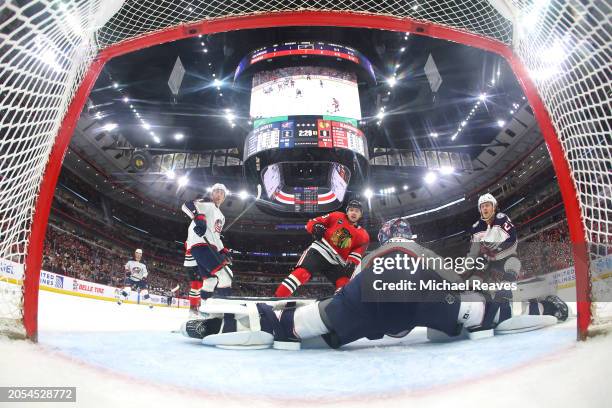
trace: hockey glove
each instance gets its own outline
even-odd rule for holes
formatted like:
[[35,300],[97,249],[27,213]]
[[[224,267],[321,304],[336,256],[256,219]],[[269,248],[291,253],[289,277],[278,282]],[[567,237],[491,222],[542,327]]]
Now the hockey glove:
[[351,262],[349,262],[344,268],[343,272],[345,276],[350,277],[352,276],[355,270],[357,265]]
[[193,219],[195,225],[194,227],[194,231],[198,236],[202,237],[205,235],[207,227],[205,215],[199,214]]
[[312,235],[315,240],[321,240],[324,236],[326,229],[325,225],[320,223],[318,223],[313,226],[312,231]]
[[232,265],[233,263],[233,259],[228,249],[227,248],[223,248],[219,253],[221,255],[222,261],[223,262],[227,265]]
[[499,250],[500,242],[492,242],[482,241],[481,246],[481,253],[490,256],[495,255]]

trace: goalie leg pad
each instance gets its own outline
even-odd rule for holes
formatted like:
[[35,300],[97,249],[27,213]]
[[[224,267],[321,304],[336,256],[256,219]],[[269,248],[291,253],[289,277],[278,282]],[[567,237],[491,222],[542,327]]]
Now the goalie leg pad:
[[210,335],[203,338],[202,344],[227,349],[263,349],[270,348],[274,342],[274,338],[272,334],[259,330],[261,331],[252,331],[232,332]]
[[268,348],[274,343],[274,337],[271,330],[266,331],[262,330],[260,319],[260,312],[256,304],[252,303],[245,304],[224,304],[210,305],[207,311],[210,313],[218,313],[224,310],[223,325],[219,334],[215,334],[204,337],[202,344],[231,349],[259,349]]
[[299,338],[304,339],[315,337],[329,332],[329,329],[325,325],[320,315],[318,301],[296,309],[294,316],[294,329],[295,333]]

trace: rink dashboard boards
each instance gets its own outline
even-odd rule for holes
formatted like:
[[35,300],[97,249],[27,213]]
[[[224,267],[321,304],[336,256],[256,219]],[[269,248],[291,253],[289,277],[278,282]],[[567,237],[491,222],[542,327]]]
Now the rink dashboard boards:
[[290,149],[306,147],[326,149],[336,148],[350,150],[368,159],[368,153],[367,142],[364,134],[356,125],[356,121],[348,119],[328,116],[314,117],[282,117],[256,122],[253,131],[247,136],[244,147],[244,160],[264,150],[277,149]]

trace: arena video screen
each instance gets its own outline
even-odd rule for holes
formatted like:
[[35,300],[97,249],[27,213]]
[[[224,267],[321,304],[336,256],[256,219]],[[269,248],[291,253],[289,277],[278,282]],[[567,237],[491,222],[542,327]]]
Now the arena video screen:
[[330,115],[361,120],[361,113],[358,88],[356,75],[351,72],[343,72],[335,69],[323,67],[289,67],[254,73],[251,94],[250,117],[255,118],[266,118],[280,116],[309,115]]
[[310,213],[334,210],[344,199],[351,176],[350,170],[342,164],[325,162],[283,162],[271,164],[262,170],[261,177],[268,199],[275,203],[277,210],[295,213]]

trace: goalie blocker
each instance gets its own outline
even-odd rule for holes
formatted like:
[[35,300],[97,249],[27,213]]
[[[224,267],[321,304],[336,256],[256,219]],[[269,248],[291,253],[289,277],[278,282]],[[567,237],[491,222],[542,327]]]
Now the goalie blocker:
[[567,305],[554,295],[542,300],[544,315],[532,315],[512,317],[500,320],[499,307],[503,300],[487,294],[472,292],[451,292],[416,291],[414,301],[386,302],[382,293],[378,300],[364,300],[367,282],[387,276],[400,276],[404,279],[415,282],[433,280],[456,280],[448,271],[416,270],[413,274],[403,270],[391,270],[381,275],[372,273],[373,257],[391,257],[405,253],[423,253],[426,249],[411,241],[393,243],[382,247],[365,258],[363,271],[331,298],[307,304],[294,304],[287,301],[272,303],[236,301],[232,304],[222,303],[203,305],[213,318],[205,320],[192,320],[183,325],[183,333],[188,336],[202,339],[203,344],[229,348],[266,348],[272,346],[283,349],[299,349],[301,340],[322,338],[329,347],[337,348],[362,338],[378,339],[387,334],[396,337],[404,336],[417,326],[430,328],[452,338],[461,334],[464,329],[473,338],[487,337],[497,333],[511,333],[539,329],[557,323],[555,315],[563,319],[567,319]]

